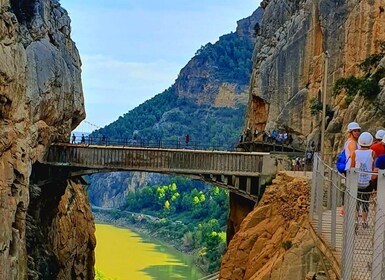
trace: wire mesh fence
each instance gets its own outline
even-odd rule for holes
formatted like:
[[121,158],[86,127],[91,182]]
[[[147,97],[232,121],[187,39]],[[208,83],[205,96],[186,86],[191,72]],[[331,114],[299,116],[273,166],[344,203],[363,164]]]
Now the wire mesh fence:
[[378,185],[376,192],[369,187],[358,189],[358,179],[360,175],[377,175],[373,173],[363,172],[356,169],[347,170],[346,176],[339,173],[332,167],[326,164],[316,155],[314,159],[311,195],[310,216],[313,227],[317,233],[328,245],[337,261],[341,264],[341,279],[385,279],[385,211],[385,182],[384,169],[378,172]]

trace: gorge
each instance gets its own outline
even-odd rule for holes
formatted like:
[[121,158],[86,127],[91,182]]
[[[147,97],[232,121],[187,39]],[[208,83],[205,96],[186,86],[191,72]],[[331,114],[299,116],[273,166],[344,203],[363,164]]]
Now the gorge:
[[[82,178],[55,181],[39,163],[53,142],[69,142],[71,132],[85,118],[84,101],[81,79],[81,60],[75,44],[71,39],[70,18],[57,0],[17,1],[13,0],[0,0],[0,227],[0,279],[94,279],[95,225]],[[263,0],[258,14],[259,21],[248,22],[247,29],[238,29],[254,34],[257,25],[250,83],[245,82],[241,88],[234,84],[218,83],[203,66],[206,61],[192,60],[190,72],[182,72],[175,86],[167,92],[172,96],[206,105],[213,103],[220,107],[234,104],[244,96],[248,96],[244,129],[248,127],[262,131],[280,127],[293,134],[295,141],[302,140],[319,142],[321,116],[319,111],[312,115],[311,106],[314,101],[321,102],[322,92],[328,95],[327,102],[332,112],[327,122],[325,149],[328,154],[335,155],[341,146],[346,125],[353,120],[359,121],[363,129],[373,132],[385,125],[382,108],[384,101],[384,73],[385,61],[380,42],[385,40],[385,0],[337,0]],[[306,183],[279,176],[276,183],[293,188],[293,197],[282,188],[271,188],[258,207],[233,196],[230,200],[230,220],[237,225],[222,264],[221,279],[304,279],[308,271],[307,264],[315,246],[306,231]],[[345,90],[332,95],[333,86],[340,77],[365,76],[378,79],[379,91],[370,99],[358,93],[347,99]],[[365,73],[358,65],[373,54],[379,54],[369,73]],[[281,242],[287,240],[287,231],[296,242],[297,251],[282,249]],[[285,203],[288,215],[282,215],[275,203],[280,200],[287,202],[294,199],[298,204]],[[299,253],[304,262],[296,262],[297,271],[284,270]],[[328,51],[330,64],[324,76],[325,51]],[[195,84],[199,80],[208,81],[205,87]],[[326,89],[322,86],[327,77]],[[271,238],[274,234],[283,238]],[[268,250],[263,246],[268,242]]]

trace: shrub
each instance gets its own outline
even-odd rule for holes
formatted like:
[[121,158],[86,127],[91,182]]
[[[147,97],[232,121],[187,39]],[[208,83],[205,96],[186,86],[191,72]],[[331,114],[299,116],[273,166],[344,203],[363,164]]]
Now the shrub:
[[286,251],[290,249],[292,246],[293,245],[291,240],[286,240],[288,241],[284,241],[281,245]]

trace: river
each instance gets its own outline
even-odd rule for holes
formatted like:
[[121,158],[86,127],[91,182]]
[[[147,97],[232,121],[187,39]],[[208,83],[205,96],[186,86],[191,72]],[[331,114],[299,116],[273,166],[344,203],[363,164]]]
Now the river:
[[102,273],[107,279],[132,280],[149,280],[153,279],[160,280],[186,279],[193,280],[203,277],[196,267],[193,265],[193,261],[191,256],[181,253],[174,249],[165,246],[149,237],[135,233],[128,229],[119,228],[111,225],[100,224],[96,224],[96,234],[97,244],[95,252],[96,262],[96,270]]

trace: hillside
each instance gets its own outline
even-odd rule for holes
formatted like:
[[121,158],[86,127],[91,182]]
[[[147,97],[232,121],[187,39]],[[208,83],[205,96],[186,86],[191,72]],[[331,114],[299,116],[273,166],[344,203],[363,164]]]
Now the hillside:
[[[189,134],[191,143],[207,146],[212,145],[229,148],[235,146],[241,133],[248,98],[249,84],[252,63],[251,59],[256,35],[255,29],[264,12],[259,8],[249,17],[238,21],[238,26],[236,32],[221,36],[217,42],[213,44],[209,43],[199,49],[194,56],[180,72],[174,84],[163,92],[123,115],[119,119],[107,126],[94,132],[90,137],[98,137],[107,136],[110,140],[119,139],[135,140],[145,143],[151,142],[175,143],[183,140],[185,134]],[[89,193],[92,204],[99,206],[117,207],[123,205],[128,189],[139,188],[156,183],[170,184],[166,175],[150,174],[126,173],[115,174],[95,174],[90,179]]]

